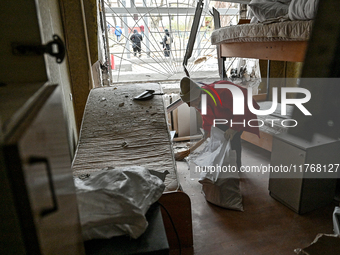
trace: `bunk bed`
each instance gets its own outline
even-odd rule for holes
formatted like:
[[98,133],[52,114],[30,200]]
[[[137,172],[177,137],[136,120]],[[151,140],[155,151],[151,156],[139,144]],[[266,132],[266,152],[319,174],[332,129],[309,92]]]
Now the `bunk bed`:
[[218,45],[220,48],[220,58],[229,58],[233,57],[250,58],[284,61],[303,62],[308,40],[312,27],[312,21],[284,21],[284,22],[265,24],[260,23],[252,24],[244,24],[235,26],[223,27],[214,31],[212,34],[211,41],[213,45]]
[[[252,58],[266,60],[286,61],[295,62],[303,62],[308,43],[312,31],[313,21],[317,10],[318,0],[297,0],[277,2],[252,0],[249,4],[253,17],[257,22],[224,27],[220,27],[219,14],[215,9],[214,13],[215,29],[212,34],[211,39],[211,43],[217,46],[218,59],[221,79],[225,79],[225,73],[223,61],[227,58],[239,57],[242,58]],[[269,127],[267,124],[260,128],[260,138],[247,132],[243,132],[242,139],[261,147],[271,152],[273,135],[286,131],[286,129],[278,129],[278,126]],[[266,94],[254,96],[255,100],[260,101],[260,107],[266,109],[269,102],[265,102],[269,98]],[[281,116],[277,113],[267,118],[285,119],[288,116]]]

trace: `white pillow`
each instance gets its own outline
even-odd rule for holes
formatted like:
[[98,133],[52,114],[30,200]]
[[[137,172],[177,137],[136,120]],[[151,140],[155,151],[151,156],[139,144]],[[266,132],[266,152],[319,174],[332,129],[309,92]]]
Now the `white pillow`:
[[254,14],[260,22],[263,22],[267,20],[267,19],[271,19],[287,15],[288,14],[289,2],[284,3],[276,1],[272,1],[268,0],[267,1],[259,0],[252,0],[249,5],[249,6]]

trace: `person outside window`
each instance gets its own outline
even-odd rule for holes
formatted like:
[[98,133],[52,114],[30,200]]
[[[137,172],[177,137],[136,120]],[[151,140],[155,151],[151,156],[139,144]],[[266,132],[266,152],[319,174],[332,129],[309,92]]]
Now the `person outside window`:
[[139,53],[139,57],[141,57],[141,42],[143,39],[144,38],[140,35],[136,29],[134,29],[133,34],[130,38],[130,39],[132,42],[132,46],[134,54],[135,57],[137,55],[137,51]]
[[117,38],[117,41],[120,41],[120,38],[122,34],[122,30],[121,30],[120,26],[117,25],[115,30],[115,34]]
[[165,57],[170,57],[171,44],[173,40],[172,39],[171,37],[168,29],[165,29],[165,34],[162,41],[164,54]]

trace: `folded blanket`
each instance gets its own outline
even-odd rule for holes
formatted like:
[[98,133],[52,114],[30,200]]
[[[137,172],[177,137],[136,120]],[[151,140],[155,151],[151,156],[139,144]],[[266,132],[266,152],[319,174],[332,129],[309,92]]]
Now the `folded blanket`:
[[311,20],[315,18],[317,11],[318,4],[318,0],[292,0],[289,6],[288,13],[289,19],[294,20]]

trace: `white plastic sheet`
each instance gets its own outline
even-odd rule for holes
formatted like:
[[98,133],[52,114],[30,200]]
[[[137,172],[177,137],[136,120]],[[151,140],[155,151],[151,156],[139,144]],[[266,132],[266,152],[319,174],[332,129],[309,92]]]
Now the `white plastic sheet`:
[[132,167],[113,168],[106,168],[100,171],[93,173],[85,180],[75,179],[75,183],[77,194],[78,205],[83,236],[84,240],[97,239],[103,239],[128,234],[133,238],[137,238],[144,233],[148,225],[145,215],[151,204],[157,201],[163,193],[165,186],[161,179],[155,176],[150,174],[146,168],[138,166],[130,166]]
[[210,139],[206,146],[197,157],[194,161],[195,164],[201,167],[201,173],[199,181],[202,185],[202,190],[205,196],[206,200],[214,204],[225,208],[243,211],[242,198],[239,186],[239,173],[237,172],[236,159],[236,152],[231,149],[230,141],[227,141],[224,137],[224,132],[218,128],[212,127]]
[[336,206],[333,212],[333,228],[334,234],[340,235],[340,220],[339,222],[340,216],[340,207],[338,206]]

